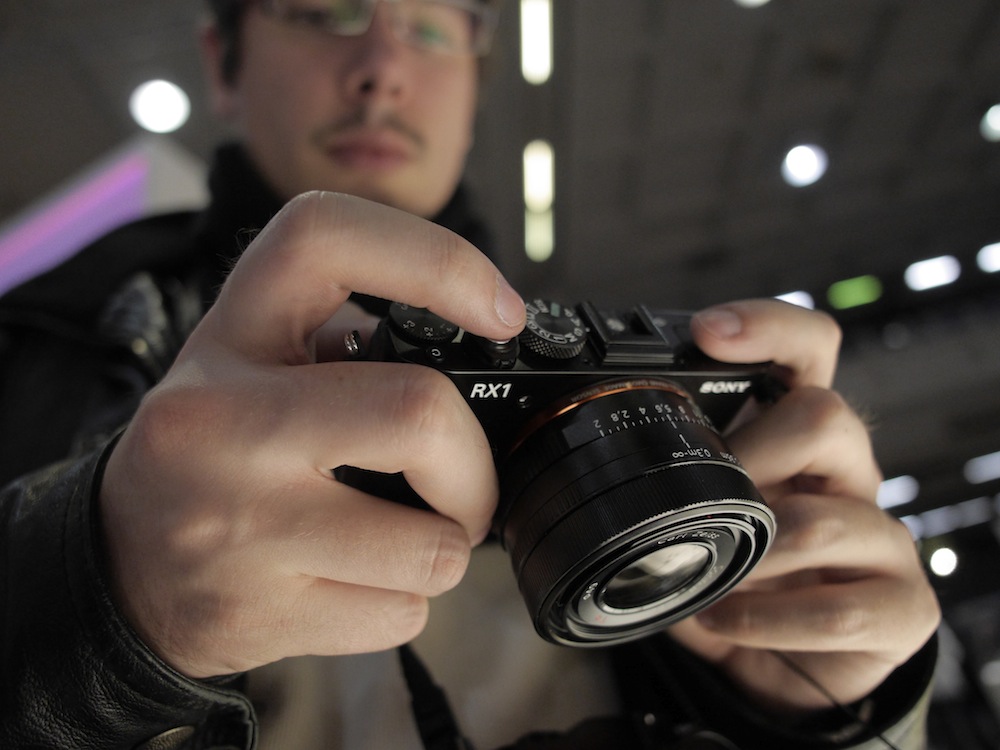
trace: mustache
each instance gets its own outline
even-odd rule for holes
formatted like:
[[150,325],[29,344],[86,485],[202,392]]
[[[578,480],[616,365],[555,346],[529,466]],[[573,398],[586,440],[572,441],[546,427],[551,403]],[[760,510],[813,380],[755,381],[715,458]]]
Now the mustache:
[[320,128],[314,135],[314,140],[319,144],[324,144],[332,138],[359,130],[385,130],[393,132],[410,141],[416,147],[422,150],[425,146],[425,141],[421,133],[392,111],[375,112],[369,109],[358,109],[339,119]]

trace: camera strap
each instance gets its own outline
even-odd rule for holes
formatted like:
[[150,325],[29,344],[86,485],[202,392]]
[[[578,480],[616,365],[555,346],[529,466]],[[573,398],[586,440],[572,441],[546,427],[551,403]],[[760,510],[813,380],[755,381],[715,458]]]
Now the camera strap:
[[408,644],[398,648],[403,674],[410,692],[412,712],[425,750],[474,750],[472,743],[462,735],[443,689],[434,681],[426,667]]
[[666,649],[670,642],[664,637],[646,639],[613,647],[612,662],[617,687],[624,707],[636,731],[642,750],[740,750],[735,743],[718,733],[705,728],[706,718],[693,699],[687,672],[667,663]]
[[[586,747],[617,750],[739,750],[729,740],[715,733],[694,728],[693,720],[698,713],[678,682],[670,688],[671,700],[663,701],[663,682],[654,675],[663,672],[647,661],[655,649],[631,650],[615,654],[615,675],[621,696],[627,708],[627,716],[586,721],[566,735],[544,731],[529,735],[504,750],[553,750]],[[476,750],[470,740],[463,735],[443,689],[437,684],[413,649],[404,644],[398,651],[404,677],[410,692],[412,712],[424,750]],[[663,706],[674,706],[667,713]]]

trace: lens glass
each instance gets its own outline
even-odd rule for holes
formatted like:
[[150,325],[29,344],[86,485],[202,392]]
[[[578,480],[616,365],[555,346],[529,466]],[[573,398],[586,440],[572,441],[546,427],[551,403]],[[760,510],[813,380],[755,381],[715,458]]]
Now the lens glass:
[[681,590],[700,577],[712,557],[708,548],[700,544],[687,543],[668,546],[648,554],[626,567],[609,582],[604,592],[603,602],[607,607],[618,610],[624,610],[640,608],[653,604]]

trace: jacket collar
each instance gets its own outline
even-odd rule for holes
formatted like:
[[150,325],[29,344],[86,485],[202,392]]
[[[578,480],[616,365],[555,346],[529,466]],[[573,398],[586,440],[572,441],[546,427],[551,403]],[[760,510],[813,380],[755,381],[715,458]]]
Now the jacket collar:
[[[227,267],[236,259],[256,233],[261,230],[282,207],[283,202],[264,180],[244,148],[239,143],[229,143],[218,148],[209,177],[211,203],[203,218],[203,231],[213,236],[216,245],[214,251],[222,254]],[[467,188],[460,185],[443,209],[432,220],[464,237],[482,251],[490,255],[492,240],[485,224],[473,211]]]

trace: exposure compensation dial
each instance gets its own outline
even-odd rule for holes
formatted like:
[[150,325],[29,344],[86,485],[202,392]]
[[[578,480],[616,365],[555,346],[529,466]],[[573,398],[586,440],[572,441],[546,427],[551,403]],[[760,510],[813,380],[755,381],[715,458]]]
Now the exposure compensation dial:
[[549,300],[535,299],[526,304],[526,326],[520,337],[521,344],[536,355],[559,360],[576,357],[583,350],[586,340],[586,327],[574,308]]

